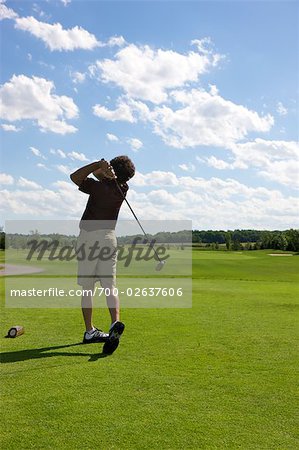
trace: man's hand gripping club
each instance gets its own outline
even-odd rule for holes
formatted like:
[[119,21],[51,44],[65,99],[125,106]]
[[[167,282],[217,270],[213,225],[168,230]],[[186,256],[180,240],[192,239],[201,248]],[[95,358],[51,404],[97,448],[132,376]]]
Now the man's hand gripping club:
[[109,162],[103,159],[100,159],[102,160],[98,162],[99,166],[94,172],[93,170],[93,175],[100,180],[104,179],[111,180],[116,179],[116,177],[113,169]]

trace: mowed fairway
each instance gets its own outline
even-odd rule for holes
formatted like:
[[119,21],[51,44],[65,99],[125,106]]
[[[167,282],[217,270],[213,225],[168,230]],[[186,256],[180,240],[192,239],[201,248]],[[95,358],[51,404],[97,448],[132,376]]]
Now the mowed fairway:
[[[83,331],[80,309],[51,310],[45,309],[3,309],[1,317],[1,335],[3,336],[11,325],[25,325],[26,334],[16,339],[1,339],[1,444],[4,449],[218,449],[298,449],[299,441],[296,432],[296,379],[298,324],[298,288],[299,256],[285,257],[270,257],[271,251],[237,252],[219,252],[193,251],[193,309],[126,309],[121,315],[127,327],[119,348],[112,357],[101,358],[101,345],[72,345],[81,342]],[[107,310],[95,310],[95,325],[107,329],[109,322]],[[2,279],[1,296],[4,305],[4,284]]]

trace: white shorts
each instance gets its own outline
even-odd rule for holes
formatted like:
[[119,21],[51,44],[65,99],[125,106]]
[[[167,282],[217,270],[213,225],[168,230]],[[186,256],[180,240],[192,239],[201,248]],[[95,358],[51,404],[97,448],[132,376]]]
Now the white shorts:
[[102,288],[111,288],[115,287],[117,255],[117,241],[115,233],[115,230],[108,229],[104,229],[92,231],[88,231],[81,229],[79,236],[77,240],[76,249],[78,265],[78,276],[77,278],[78,284],[84,287],[92,287],[96,281],[100,281]]

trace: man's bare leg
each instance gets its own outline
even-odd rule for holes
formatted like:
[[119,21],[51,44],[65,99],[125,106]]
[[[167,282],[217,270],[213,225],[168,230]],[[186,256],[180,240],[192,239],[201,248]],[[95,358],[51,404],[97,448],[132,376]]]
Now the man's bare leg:
[[119,298],[117,295],[112,295],[106,296],[107,306],[108,306],[111,318],[111,323],[114,323],[115,321],[119,321],[120,317]]
[[92,287],[88,287],[84,288],[83,286],[84,293],[82,293],[82,297],[81,302],[82,312],[85,324],[86,330],[87,331],[88,331],[92,330],[93,326],[92,321],[92,315],[93,299],[92,295],[93,289],[93,285]]

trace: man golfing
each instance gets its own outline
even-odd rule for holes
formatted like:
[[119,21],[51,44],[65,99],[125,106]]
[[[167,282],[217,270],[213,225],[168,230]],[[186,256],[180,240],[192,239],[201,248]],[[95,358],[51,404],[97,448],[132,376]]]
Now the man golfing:
[[[128,190],[127,181],[135,175],[135,167],[132,161],[126,156],[119,156],[108,162],[103,160],[89,164],[79,169],[70,175],[71,180],[78,186],[80,191],[89,195],[88,201],[80,222],[80,232],[77,244],[77,249],[85,248],[86,257],[78,260],[78,283],[85,292],[82,296],[81,306],[86,329],[83,339],[83,343],[105,342],[103,352],[109,354],[113,353],[119,343],[119,339],[124,330],[124,324],[120,322],[119,299],[114,292],[116,277],[117,249],[117,242],[115,232],[115,228],[120,208]],[[93,292],[96,281],[100,281],[101,286],[105,289],[106,299],[111,318],[111,326],[108,334],[93,326],[92,317],[93,300],[92,293]],[[102,257],[91,257],[90,249],[103,249]],[[89,178],[90,173],[98,179]]]

